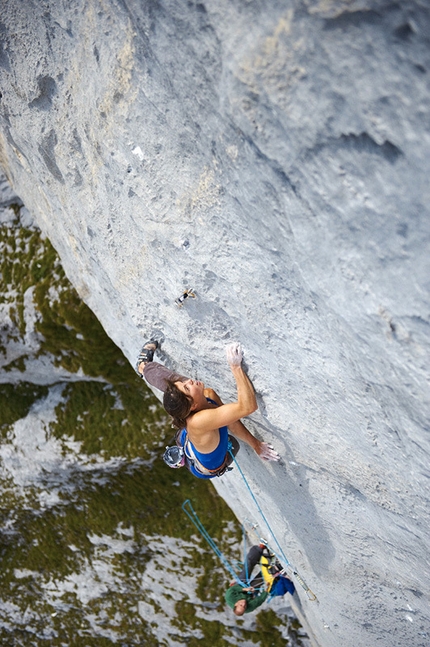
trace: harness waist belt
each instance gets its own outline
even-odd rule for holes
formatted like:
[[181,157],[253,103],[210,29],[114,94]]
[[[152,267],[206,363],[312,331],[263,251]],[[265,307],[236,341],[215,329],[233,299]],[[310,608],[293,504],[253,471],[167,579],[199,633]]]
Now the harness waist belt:
[[213,475],[221,471],[226,467],[229,456],[228,452],[227,452],[221,465],[215,469],[210,469],[203,466],[198,459],[195,454],[187,435],[184,445],[184,450],[186,455],[189,460],[193,461],[195,468],[200,472],[205,475]]

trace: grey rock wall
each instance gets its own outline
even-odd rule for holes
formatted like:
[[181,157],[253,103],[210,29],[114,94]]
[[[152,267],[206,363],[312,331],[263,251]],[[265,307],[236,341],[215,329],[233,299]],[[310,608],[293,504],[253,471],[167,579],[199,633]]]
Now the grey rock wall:
[[[162,361],[215,387],[225,399],[234,397],[234,385],[222,351],[227,340],[241,339],[260,405],[248,426],[282,452],[282,465],[264,465],[244,447],[239,462],[287,554],[319,597],[313,604],[299,591],[306,620],[320,647],[423,646],[429,643],[429,332],[429,140],[430,11],[427,2],[339,1],[119,1],[20,2],[8,0],[1,11],[0,88],[0,163],[18,194],[59,252],[69,278],[131,361],[148,335],[163,335]],[[240,517],[259,517],[237,470],[214,484]],[[198,294],[179,311],[173,300],[188,286]]]

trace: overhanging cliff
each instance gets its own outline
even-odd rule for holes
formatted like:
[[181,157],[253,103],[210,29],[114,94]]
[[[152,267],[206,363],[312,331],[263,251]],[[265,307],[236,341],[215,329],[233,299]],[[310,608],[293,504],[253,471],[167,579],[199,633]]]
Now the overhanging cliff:
[[[119,1],[9,2],[2,8],[0,163],[15,189],[60,254],[66,272],[106,330],[132,362],[143,340],[154,333],[164,338],[161,359],[181,372],[199,376],[226,398],[234,396],[234,385],[222,351],[228,340],[241,339],[259,401],[259,412],[252,416],[249,427],[281,451],[282,465],[265,465],[243,447],[238,459],[286,552],[319,597],[319,605],[302,600],[303,610],[319,645],[325,647],[426,645],[430,629],[428,605],[429,349],[429,40],[430,15],[426,3],[340,2],[250,2],[211,0],[204,3]],[[214,484],[240,517],[258,517],[237,470]],[[191,286],[198,296],[179,310],[173,300]]]

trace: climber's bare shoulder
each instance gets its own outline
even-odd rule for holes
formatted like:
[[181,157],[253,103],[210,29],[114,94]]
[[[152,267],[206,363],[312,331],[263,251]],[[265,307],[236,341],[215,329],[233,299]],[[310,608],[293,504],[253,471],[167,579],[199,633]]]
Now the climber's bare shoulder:
[[217,405],[221,406],[223,403],[218,395],[213,389],[209,388],[205,388],[204,390],[204,394],[206,398],[209,398],[214,401]]

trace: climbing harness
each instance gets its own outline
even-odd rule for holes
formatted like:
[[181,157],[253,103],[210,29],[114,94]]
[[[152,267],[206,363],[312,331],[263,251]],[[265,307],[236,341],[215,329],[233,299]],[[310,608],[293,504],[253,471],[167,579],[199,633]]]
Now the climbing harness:
[[257,508],[259,513],[276,545],[279,550],[279,554],[273,551],[279,562],[284,564],[285,569],[289,568],[306,593],[310,601],[317,601],[317,597],[309,587],[293,565],[289,561],[285,555],[274,533],[255,496],[251,489],[247,480],[234,455],[232,454],[233,461],[239,472]]
[[214,470],[206,468],[198,459],[186,434],[184,442],[180,440],[183,430],[179,430],[176,435],[176,445],[172,446],[167,446],[163,455],[164,462],[170,467],[176,469],[184,466],[191,471],[191,465],[199,473],[203,476],[207,476],[211,478],[218,477],[233,469],[231,466],[232,460],[231,456],[234,456],[239,450],[240,446],[236,438],[228,434],[228,448],[224,459],[221,465]]
[[185,290],[175,301],[176,305],[181,309],[186,299],[190,297],[192,298],[196,298],[196,294],[194,292],[192,288]]
[[228,450],[221,465],[215,469],[210,469],[203,466],[196,456],[187,434],[184,444],[184,453],[186,458],[194,467],[197,471],[204,475],[207,475],[213,477],[217,476],[218,477],[222,476],[227,471],[234,469],[229,466],[231,462],[229,450],[232,444],[231,441],[231,437],[229,434],[229,439]]

